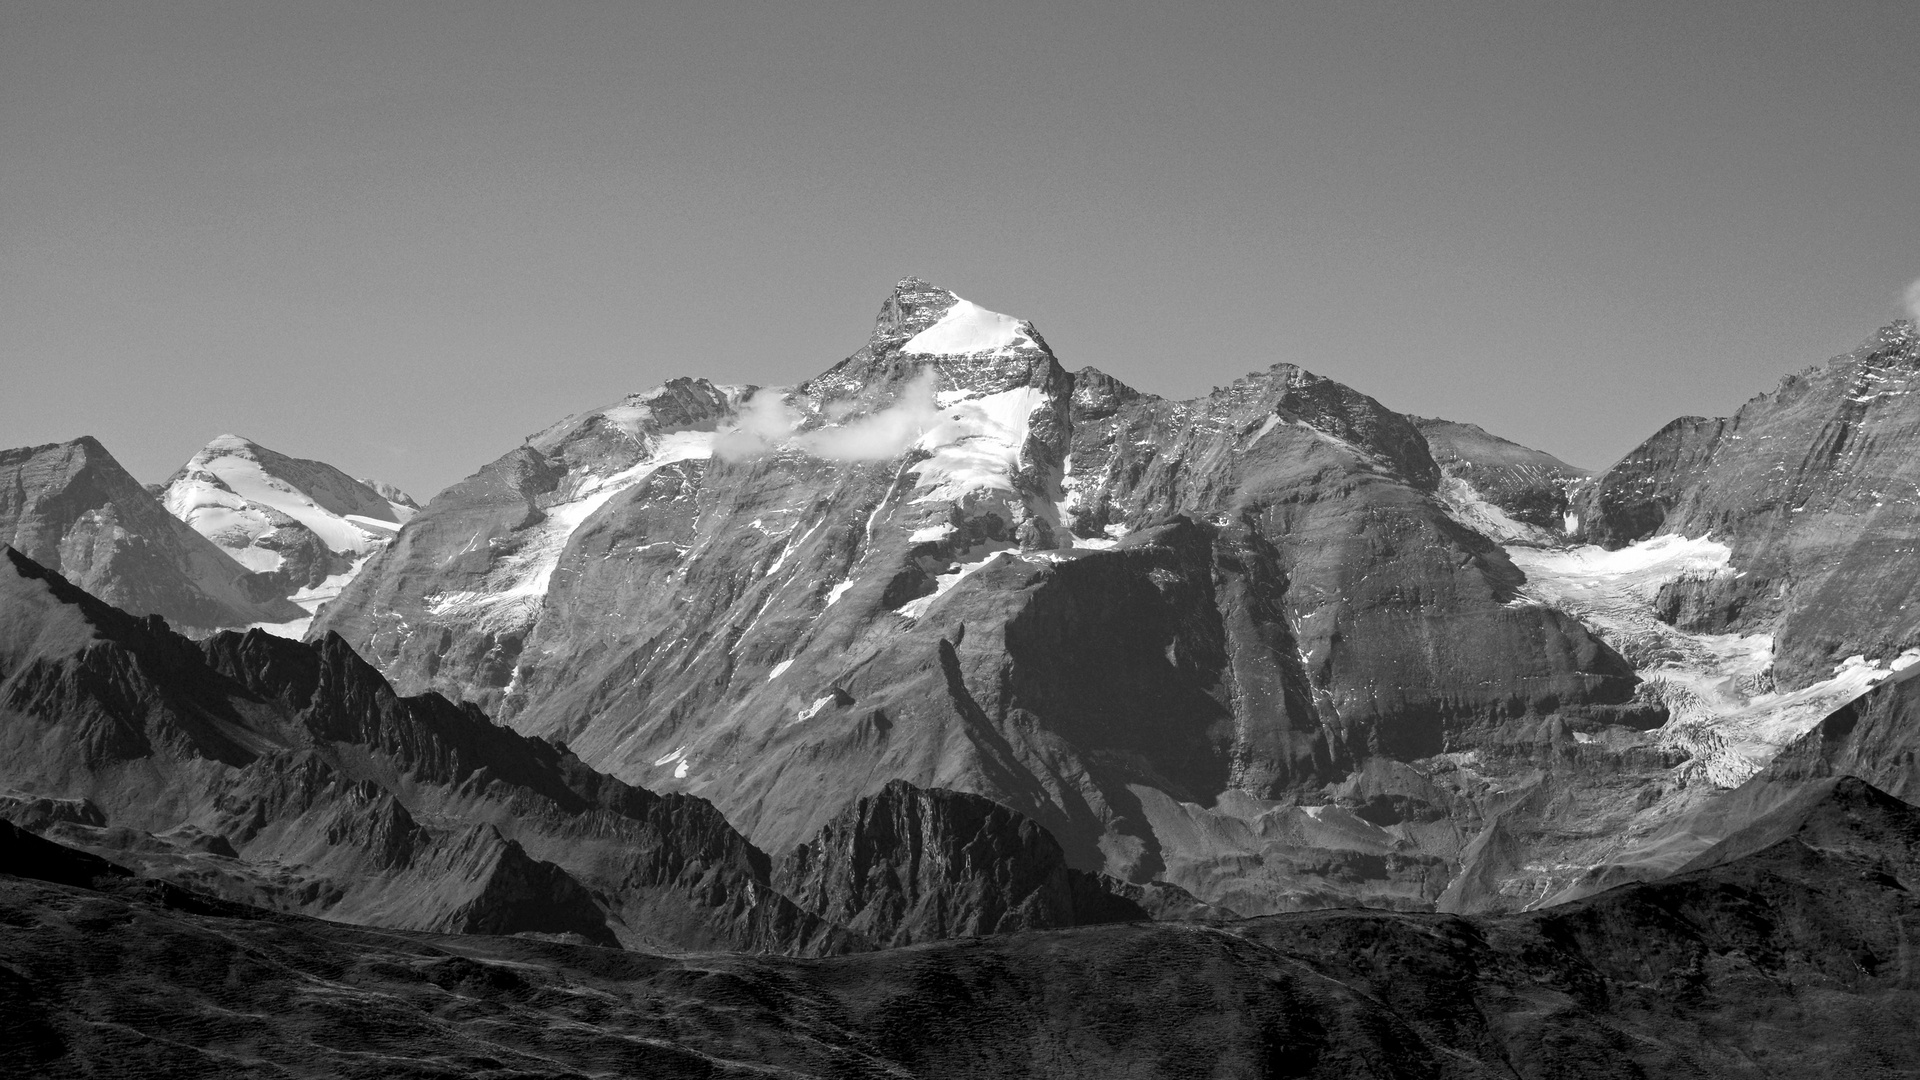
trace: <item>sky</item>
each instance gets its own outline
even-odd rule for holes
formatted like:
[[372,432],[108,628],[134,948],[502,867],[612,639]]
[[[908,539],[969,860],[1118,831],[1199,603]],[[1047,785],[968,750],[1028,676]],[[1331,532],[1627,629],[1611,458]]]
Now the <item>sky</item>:
[[352,3],[0,2],[0,447],[96,436],[142,481],[159,481],[225,431],[430,496],[557,419],[684,374],[757,385],[798,383],[857,349],[894,281],[918,274],[989,308],[1031,319],[1069,369],[1093,364],[1148,392],[1187,398],[1283,360],[1350,384],[1400,411],[1466,420],[1588,468],[1603,468],[1678,414],[1720,415],[1897,318],[1920,269],[1920,77],[1912,2],[1276,3]]

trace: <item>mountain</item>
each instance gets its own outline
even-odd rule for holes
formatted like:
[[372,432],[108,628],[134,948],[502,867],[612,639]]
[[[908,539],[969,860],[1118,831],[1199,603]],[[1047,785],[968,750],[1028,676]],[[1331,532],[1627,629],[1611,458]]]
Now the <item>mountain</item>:
[[[889,822],[849,863],[838,858],[844,837],[866,823],[843,822],[775,865],[700,798],[653,794],[590,771],[563,747],[515,734],[435,694],[402,699],[335,635],[309,646],[261,632],[217,634],[197,644],[105,605],[9,548],[0,552],[0,759],[0,816],[168,881],[247,903],[363,925],[470,933],[541,933],[599,944],[816,953],[871,947],[877,933],[898,941],[1147,918],[1127,889],[1067,869],[1053,840],[1020,815],[962,794],[891,785],[874,817]],[[783,894],[786,880],[808,897],[804,908]],[[1167,897],[1141,897],[1165,911]]]
[[[1920,902],[1869,846],[1849,851],[1799,829],[1728,860],[1542,912],[1492,917],[1335,910],[1209,923],[1096,926],[978,938],[816,960],[744,955],[626,953],[544,940],[369,930],[261,911],[105,871],[77,852],[18,851],[0,830],[0,1066],[22,1076],[201,1076],[243,1072],[293,1076],[642,1075],[653,1077],[1338,1077],[1421,1078],[1920,1076],[1920,1031],[1909,954],[1920,925]],[[1858,784],[1838,807],[1891,800]]]
[[180,626],[200,631],[296,618],[304,613],[210,541],[177,520],[92,437],[84,437],[70,442],[0,451],[0,540],[63,574],[96,595],[137,614],[158,614]]
[[759,846],[788,851],[890,780],[977,794],[1032,818],[1059,840],[1072,867],[1137,883],[1166,882],[1239,912],[1271,911],[1348,899],[1430,906],[1479,827],[1484,793],[1458,778],[1459,756],[1477,746],[1536,747],[1551,726],[1657,726],[1659,705],[1637,701],[1633,667],[1578,620],[1522,594],[1525,578],[1499,544],[1457,520],[1440,492],[1446,477],[1417,425],[1358,392],[1284,363],[1189,402],[1147,396],[1094,369],[1067,372],[1032,323],[990,311],[912,278],[886,298],[868,344],[825,373],[792,389],[728,387],[688,378],[560,422],[435,498],[315,621],[313,635],[337,632],[402,688],[471,698],[523,731],[564,741],[596,767],[636,783],[708,797]]
[[1671,584],[1660,596],[1661,611],[1675,626],[1707,633],[1773,633],[1775,678],[1788,689],[1821,679],[1851,655],[1884,662],[1920,643],[1920,503],[1919,410],[1912,395],[1920,386],[1920,342],[1911,323],[1901,321],[1885,328],[1857,349],[1783,380],[1776,390],[1750,400],[1730,418],[1683,417],[1672,422],[1599,477],[1579,501],[1579,535],[1610,548],[1655,536],[1711,537],[1730,548],[1724,567]]
[[[369,553],[389,541],[418,508],[398,489],[359,481],[323,462],[292,458],[235,435],[221,435],[192,457],[162,488],[160,498],[168,511],[258,575],[259,579],[309,612],[336,596]],[[306,630],[305,620],[296,620],[286,630],[292,637]]]
[[[1677,866],[1763,808],[1735,795],[1798,738],[1903,664],[1903,616],[1846,600],[1901,531],[1897,497],[1860,519],[1857,495],[1897,481],[1913,332],[1903,324],[1721,421],[1681,420],[1598,478],[1465,422],[1400,416],[1360,392],[1283,363],[1186,402],[1148,396],[1091,367],[1069,372],[1034,325],[909,278],[887,296],[865,347],[799,387],[757,388],[683,379],[559,421],[443,493],[359,561],[320,533],[354,526],[343,491],[406,518],[406,505],[328,468],[223,437],[176,480],[190,515],[281,576],[362,567],[309,630],[315,644],[336,633],[401,691],[463,700],[633,786],[704,797],[777,865],[889,788],[972,794],[1051,835],[1071,869],[1150,912],[1273,912],[1347,903],[1466,912],[1514,911]],[[966,909],[965,925],[991,927],[990,905],[909,875],[898,880],[913,936]],[[817,904],[885,925],[866,900],[814,890]],[[1766,558],[1816,560],[1767,579]],[[1862,647],[1801,649],[1812,632]],[[1817,559],[1855,559],[1843,583]],[[1740,600],[1763,577],[1773,600]]]

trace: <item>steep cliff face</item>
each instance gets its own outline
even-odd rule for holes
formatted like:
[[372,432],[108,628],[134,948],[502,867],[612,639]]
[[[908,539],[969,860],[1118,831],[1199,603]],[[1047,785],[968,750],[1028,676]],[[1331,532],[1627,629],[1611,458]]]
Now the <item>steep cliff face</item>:
[[303,614],[212,543],[176,519],[95,440],[89,437],[65,443],[0,451],[0,540],[63,574],[97,596],[137,614],[159,614],[180,626],[201,630],[294,618]]
[[[701,794],[768,850],[787,851],[889,780],[979,794],[1030,817],[1059,839],[1071,865],[1141,883],[1163,879],[1239,910],[1274,910],[1356,896],[1430,904],[1478,822],[1474,798],[1375,790],[1362,762],[1424,760],[1509,740],[1556,714],[1599,725],[1648,722],[1631,667],[1576,620],[1520,593],[1523,577],[1499,545],[1457,520],[1441,492],[1446,478],[1417,426],[1362,393],[1283,364],[1190,402],[1155,399],[1091,369],[1069,374],[1033,326],[911,279],[886,299],[868,344],[834,368],[792,390],[723,388],[688,379],[558,424],[433,501],[315,623],[315,636],[337,631],[407,691],[431,688],[480,702],[523,731],[563,740],[597,767],[650,787]],[[1399,808],[1370,822],[1342,817],[1376,801]]]
[[1920,642],[1920,562],[1920,459],[1912,452],[1920,440],[1920,344],[1910,323],[1889,325],[1857,350],[1784,380],[1774,392],[1755,398],[1728,419],[1677,419],[1601,476],[1585,493],[1578,511],[1583,535],[1612,548],[1653,535],[1710,536],[1731,547],[1730,572],[1677,583],[1661,598],[1666,616],[1681,627],[1710,632],[1773,632],[1776,640],[1774,666],[1781,684],[1792,689],[1824,677],[1849,655],[1884,661]]
[[0,569],[0,781],[9,814],[152,875],[256,904],[365,924],[467,932],[539,932],[599,943],[816,953],[840,951],[861,944],[768,887],[768,860],[700,798],[649,793],[591,771],[562,748],[494,726],[478,711],[434,695],[402,698],[335,635],[311,646],[257,632],[217,634],[200,645],[103,604],[8,547]]

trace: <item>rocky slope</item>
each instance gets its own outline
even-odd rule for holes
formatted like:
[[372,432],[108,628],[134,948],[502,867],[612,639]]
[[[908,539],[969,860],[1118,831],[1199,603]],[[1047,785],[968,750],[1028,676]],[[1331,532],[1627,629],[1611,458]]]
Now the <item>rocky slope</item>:
[[0,541],[55,569],[94,594],[137,614],[159,614],[182,627],[200,630],[300,617],[302,612],[215,545],[176,519],[93,438],[86,437],[63,443],[0,451]]
[[1678,418],[1597,479],[1578,507],[1581,535],[1610,548],[1652,536],[1712,537],[1732,549],[1724,571],[1676,583],[1660,598],[1665,616],[1680,627],[1706,632],[1773,633],[1777,679],[1791,689],[1825,677],[1848,656],[1885,661],[1920,642],[1920,460],[1913,451],[1920,441],[1920,342],[1909,322],[1884,328],[1860,348],[1784,380],[1774,392],[1751,399],[1732,418]]
[[[159,496],[167,510],[258,575],[259,584],[287,596],[309,613],[338,594],[367,554],[389,541],[417,509],[408,497],[386,484],[391,496],[322,462],[293,458],[234,435],[221,435],[192,457],[163,487]],[[295,638],[305,632],[306,623],[297,619],[284,631]]]
[[[502,1073],[543,1078],[616,1073],[665,1077],[1338,1077],[1423,1078],[1920,1076],[1919,1004],[1907,957],[1920,923],[1910,866],[1882,858],[1885,831],[1912,833],[1919,810],[1857,785],[1833,807],[1801,806],[1795,820],[1825,820],[1818,830],[1779,828],[1770,844],[1655,884],[1630,886],[1545,912],[1487,918],[1343,910],[1272,916],[1230,923],[1085,927],[934,944],[816,961],[713,955],[670,958],[523,939],[367,931],[241,907],[125,879],[94,878],[91,890],[33,879],[39,865],[0,864],[0,1058],[11,1073],[52,1077],[242,1075],[425,1077]],[[1874,820],[1846,825],[1861,800],[1880,807]]]
[[1048,929],[1103,922],[1146,921],[1144,908],[1115,894],[1093,875],[1068,867],[1057,842],[1034,822],[978,796],[946,791],[924,791],[897,780],[841,813],[810,843],[800,846],[775,868],[772,883],[803,906],[881,946],[1028,929]]
[[1067,869],[1053,840],[1023,816],[971,796],[892,784],[867,818],[842,821],[776,866],[701,799],[635,789],[589,770],[562,747],[515,734],[434,694],[402,699],[336,636],[307,646],[260,632],[222,633],[196,644],[103,605],[9,549],[0,549],[0,734],[0,818],[94,849],[149,873],[243,901],[365,925],[477,933],[540,933],[599,943],[828,953],[875,944],[1149,917],[1140,901],[1160,912],[1198,910],[1191,898],[1133,889]]
[[1410,417],[1423,435],[1442,474],[1441,494],[1456,514],[1484,534],[1498,540],[1558,541],[1569,523],[1570,495],[1592,474],[1547,454],[1490,434],[1477,425],[1434,418]]
[[1071,866],[1140,883],[1163,880],[1239,911],[1269,911],[1356,897],[1382,903],[1431,905],[1480,824],[1477,796],[1448,796],[1400,764],[1537,739],[1544,723],[1647,726],[1660,720],[1659,702],[1637,701],[1634,670],[1576,619],[1522,594],[1523,576],[1498,544],[1456,520],[1440,491],[1446,477],[1417,426],[1354,390],[1282,364],[1185,403],[1144,395],[1093,369],[1067,372],[1032,325],[910,279],[888,296],[866,347],[795,389],[751,391],[687,379],[557,424],[436,498],[315,622],[314,635],[337,631],[407,691],[433,689],[479,701],[524,731],[564,740],[588,761],[629,781],[708,797],[761,846],[787,851],[891,779],[978,794],[1033,818],[1060,840]]
[[0,549],[0,604],[10,616],[0,627],[0,799],[10,816],[156,876],[257,904],[362,924],[466,932],[539,932],[604,943],[813,952],[850,948],[858,943],[767,888],[767,860],[702,799],[651,794],[592,772],[559,747],[515,734],[435,695],[401,699],[337,637],[309,646],[257,632],[219,634],[198,645],[100,603],[10,549]]

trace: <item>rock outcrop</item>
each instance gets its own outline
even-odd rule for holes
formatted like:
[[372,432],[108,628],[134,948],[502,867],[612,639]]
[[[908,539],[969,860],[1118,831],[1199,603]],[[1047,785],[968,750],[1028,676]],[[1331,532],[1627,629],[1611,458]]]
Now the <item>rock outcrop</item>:
[[898,780],[842,812],[812,841],[797,848],[774,868],[772,883],[803,906],[881,946],[893,946],[946,938],[1146,919],[1148,912],[1131,900],[1109,891],[1099,876],[1068,867],[1058,843],[1033,821],[979,796],[949,791],[925,791]]
[[176,519],[93,438],[84,437],[70,442],[0,451],[0,542],[59,572],[106,601],[134,613],[161,615],[176,625],[198,631],[299,617],[305,613],[261,584],[251,572],[198,533]]

